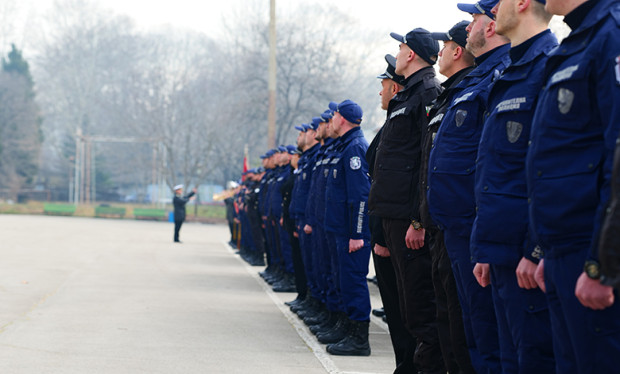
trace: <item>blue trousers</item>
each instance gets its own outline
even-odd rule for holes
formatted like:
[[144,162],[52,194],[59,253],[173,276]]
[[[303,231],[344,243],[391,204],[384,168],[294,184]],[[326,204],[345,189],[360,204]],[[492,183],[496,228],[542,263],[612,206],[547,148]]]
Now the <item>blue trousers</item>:
[[620,371],[620,301],[615,290],[615,302],[611,307],[598,311],[584,307],[575,296],[575,288],[577,280],[583,270],[586,254],[584,250],[557,257],[546,257],[544,263],[546,294],[549,306],[553,336],[553,345],[556,361],[556,373],[577,373],[581,374],[596,373],[616,373]]
[[342,293],[340,281],[340,268],[338,250],[338,241],[335,233],[324,231],[326,242],[321,260],[321,268],[325,270],[324,274],[326,287],[325,292],[325,302],[328,310],[336,312],[346,312],[342,297]]
[[371,308],[367,277],[369,267],[370,251],[370,244],[368,240],[364,240],[364,246],[355,252],[349,253],[349,238],[340,236],[335,236],[338,263],[339,287],[344,310],[349,319],[357,321],[369,321]]
[[463,323],[467,340],[470,347],[470,356],[472,364],[478,374],[494,374],[501,373],[500,353],[497,323],[495,313],[491,291],[491,287],[484,288],[479,285],[473,274],[474,265],[471,261],[469,246],[470,240],[469,236],[462,236],[446,230],[444,236],[446,248],[451,261],[459,298],[463,315]]
[[316,283],[316,279],[315,270],[313,266],[312,259],[312,251],[314,250],[313,241],[313,234],[308,235],[304,232],[303,228],[305,224],[302,222],[298,222],[297,226],[299,227],[298,232],[300,246],[301,252],[304,268],[306,274],[307,286],[311,293],[312,297],[317,298],[320,293],[318,291],[318,287]]
[[493,300],[498,324],[498,331],[501,355],[502,369],[503,374],[541,374],[554,373],[555,368],[549,311],[545,294],[538,288],[530,290],[520,288],[515,274],[516,266],[497,265],[491,264],[490,268]]
[[290,242],[290,238],[284,227],[279,224],[279,222],[276,222],[276,231],[279,237],[282,259],[284,266],[285,271],[290,274],[294,274],[294,270],[292,250],[292,246]]

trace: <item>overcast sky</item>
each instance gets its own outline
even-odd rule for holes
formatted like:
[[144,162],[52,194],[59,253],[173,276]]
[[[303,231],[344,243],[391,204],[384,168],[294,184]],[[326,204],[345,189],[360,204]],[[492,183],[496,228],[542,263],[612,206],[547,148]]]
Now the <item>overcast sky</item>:
[[[456,6],[457,1],[451,0],[418,1],[406,0],[393,0],[371,1],[349,0],[276,0],[276,8],[286,9],[304,2],[321,4],[327,7],[336,7],[358,18],[361,23],[385,33],[396,32],[405,33],[416,27],[423,27],[433,31],[443,31],[460,20],[471,18],[468,14],[459,11]],[[139,26],[149,28],[167,24],[202,31],[210,35],[216,36],[222,19],[234,9],[241,8],[251,0],[98,0],[103,7],[112,9],[118,13],[128,15],[135,20]],[[22,5],[28,4],[35,12],[42,14],[53,5],[54,0],[21,0]],[[268,5],[270,0],[263,0]],[[2,2],[17,0],[0,0]]]

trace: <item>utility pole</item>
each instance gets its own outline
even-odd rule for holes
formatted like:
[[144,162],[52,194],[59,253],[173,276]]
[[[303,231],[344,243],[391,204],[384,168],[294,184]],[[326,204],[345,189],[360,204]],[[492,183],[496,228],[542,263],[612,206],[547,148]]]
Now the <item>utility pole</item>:
[[270,12],[269,35],[269,43],[270,47],[269,58],[269,66],[268,89],[269,97],[268,120],[268,148],[275,148],[276,114],[276,11],[275,0],[270,0]]

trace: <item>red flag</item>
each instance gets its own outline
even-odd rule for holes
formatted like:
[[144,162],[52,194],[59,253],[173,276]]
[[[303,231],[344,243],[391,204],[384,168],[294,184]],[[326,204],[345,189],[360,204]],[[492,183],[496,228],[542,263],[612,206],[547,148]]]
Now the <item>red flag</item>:
[[242,181],[245,181],[246,177],[245,174],[248,170],[249,169],[248,162],[248,149],[247,144],[244,149],[243,169]]

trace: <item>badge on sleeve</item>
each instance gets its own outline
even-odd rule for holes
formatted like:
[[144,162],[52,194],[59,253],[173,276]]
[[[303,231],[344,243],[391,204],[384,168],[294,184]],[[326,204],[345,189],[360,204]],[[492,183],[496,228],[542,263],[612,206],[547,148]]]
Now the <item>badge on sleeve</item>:
[[361,161],[360,157],[356,156],[354,156],[350,158],[350,168],[353,170],[357,170],[361,168]]
[[574,94],[570,89],[560,88],[558,92],[558,108],[561,114],[567,114],[571,110],[573,103],[574,98]]
[[468,114],[466,110],[457,110],[455,116],[456,127],[461,127],[463,124]]
[[521,123],[513,121],[508,121],[506,124],[507,138],[510,143],[515,143],[519,138],[521,134],[523,129],[523,125]]

